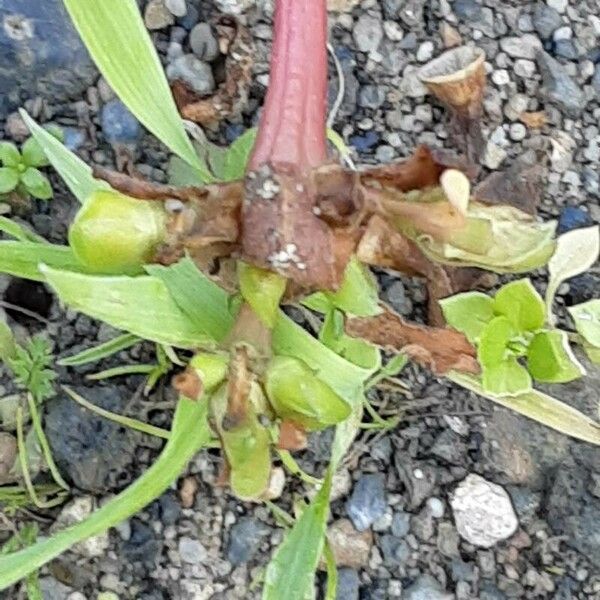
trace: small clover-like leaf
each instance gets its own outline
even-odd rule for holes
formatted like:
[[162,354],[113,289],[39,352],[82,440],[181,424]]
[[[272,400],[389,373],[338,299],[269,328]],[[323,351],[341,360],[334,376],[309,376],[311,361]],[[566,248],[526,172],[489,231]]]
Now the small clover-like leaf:
[[503,316],[498,316],[493,319],[486,325],[481,333],[478,349],[478,360],[482,366],[494,366],[504,361],[508,354],[508,345],[515,333],[515,329],[509,319]]
[[520,364],[515,357],[511,356],[495,364],[484,367],[482,373],[482,382],[483,388],[488,392],[500,396],[513,396],[532,390],[532,381],[527,369]]
[[444,316],[448,324],[455,329],[464,333],[471,343],[476,343],[479,339],[484,328],[494,317],[494,313],[493,309],[494,303],[493,299],[486,295],[480,292],[467,292],[443,299],[440,302]]
[[595,299],[588,302],[584,303],[568,308],[568,310],[574,321],[577,330],[587,343],[587,344],[600,349],[600,299]]
[[50,162],[41,146],[35,138],[31,137],[22,145],[22,150],[23,162],[30,167],[43,167],[48,166]]
[[5,142],[0,142],[0,160],[5,167],[16,167],[21,164],[22,158],[20,153],[16,145],[10,142],[3,141]]
[[537,381],[549,383],[565,383],[579,378],[586,373],[584,368],[573,354],[568,342],[568,338],[565,332],[557,330],[539,332],[533,338],[529,345],[527,355],[529,372]]
[[494,313],[505,316],[514,326],[519,332],[530,331],[534,331],[540,328],[544,325],[546,315],[544,301],[527,278],[509,283],[501,288],[496,295],[494,301]]
[[46,176],[44,176],[37,168],[29,167],[21,176],[21,182],[29,193],[35,198],[42,200],[47,200],[53,197],[53,193],[52,188]]
[[17,186],[19,182],[20,176],[19,171],[11,167],[4,167],[0,169],[0,194],[5,194],[13,191]]
[[546,303],[550,323],[555,324],[555,318],[551,311],[552,304],[555,295],[562,282],[584,272],[594,264],[598,258],[600,251],[600,230],[598,226],[573,230],[561,236],[557,242],[556,250],[548,265],[550,277],[546,294]]

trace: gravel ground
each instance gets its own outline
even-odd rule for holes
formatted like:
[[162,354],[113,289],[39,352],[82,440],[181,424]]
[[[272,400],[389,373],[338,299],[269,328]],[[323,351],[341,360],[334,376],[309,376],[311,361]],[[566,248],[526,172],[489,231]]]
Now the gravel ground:
[[[329,538],[340,567],[339,600],[548,599],[600,599],[600,450],[570,440],[409,366],[403,371],[400,389],[373,392],[372,401],[385,414],[404,413],[402,424],[392,431],[363,433],[336,478]],[[419,67],[448,47],[471,42],[486,50],[489,77],[484,119],[488,143],[480,162],[492,170],[519,164],[541,164],[546,170],[541,213],[560,220],[561,231],[600,221],[600,3],[596,0],[501,1],[481,0],[332,0],[331,42],[344,74],[345,93],[334,124],[362,162],[387,161],[409,155],[417,143],[452,147],[443,110],[430,99],[414,74]],[[284,534],[266,507],[238,502],[217,484],[219,454],[204,451],[192,462],[184,482],[126,523],[62,556],[41,573],[45,600],[104,600],[258,599],[264,565]],[[132,160],[144,175],[164,182],[167,153],[132,118],[96,73],[63,22],[56,33],[48,23],[35,32],[28,64],[5,60],[18,42],[6,27],[0,37],[0,84],[7,90],[0,108],[5,138],[21,141],[25,133],[14,108],[23,103],[34,117],[64,126],[68,145],[88,161],[108,165]],[[255,37],[255,78],[244,114],[210,133],[216,141],[230,141],[255,122],[268,79],[272,3],[268,0],[187,0],[187,15],[181,18],[183,0],[149,0],[144,16],[171,76],[187,77],[192,86],[209,92],[220,76],[210,29],[200,24],[220,10],[239,11]],[[80,491],[74,501],[54,514],[60,524],[87,512],[140,473],[156,454],[157,445],[76,409],[60,397],[47,405],[47,427],[56,458]],[[46,329],[59,356],[73,353],[114,336],[113,330],[62,308],[42,291],[1,277],[3,297],[44,314],[47,325],[14,315],[18,335]],[[173,398],[165,385],[147,400],[140,393],[141,378],[80,390],[89,399],[114,410],[130,411],[160,426],[168,425]],[[42,236],[61,242],[77,205],[54,176],[56,199],[25,216]],[[420,282],[380,272],[382,296],[402,314],[420,320],[425,314],[425,293]],[[595,416],[600,398],[600,372],[591,369],[588,379],[548,391]],[[557,303],[568,306],[599,296],[599,268],[562,286]],[[315,435],[300,462],[308,472],[320,475],[326,466],[331,432]],[[142,345],[103,362],[100,367],[150,359],[152,348]],[[60,382],[84,386],[85,369],[58,369]],[[59,4],[53,0],[32,8],[32,18],[55,17]],[[279,504],[288,511],[304,487],[292,481]],[[521,114],[544,110],[547,123],[539,129],[528,127]],[[13,0],[0,4],[0,16],[25,8]],[[61,40],[50,59],[41,51],[53,35]],[[61,69],[60,43],[76,68]],[[0,380],[0,398],[13,390],[6,373]],[[331,76],[332,104],[339,87],[338,78]],[[15,590],[0,595],[8,600],[18,597]]]

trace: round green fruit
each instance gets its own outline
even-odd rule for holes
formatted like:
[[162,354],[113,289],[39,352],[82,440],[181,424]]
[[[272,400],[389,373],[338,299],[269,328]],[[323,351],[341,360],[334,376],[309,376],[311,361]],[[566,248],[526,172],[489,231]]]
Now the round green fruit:
[[93,272],[109,274],[133,274],[141,271],[141,267],[152,259],[159,244],[164,240],[166,233],[166,213],[161,203],[135,199],[110,190],[94,192],[79,211],[69,230],[69,243],[79,261]]

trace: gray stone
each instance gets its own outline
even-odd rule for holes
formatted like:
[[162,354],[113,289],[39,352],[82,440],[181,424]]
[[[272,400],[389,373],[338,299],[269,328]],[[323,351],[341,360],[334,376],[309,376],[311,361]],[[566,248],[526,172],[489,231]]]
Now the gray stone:
[[179,539],[178,550],[182,561],[189,564],[201,564],[207,559],[207,552],[201,542],[196,539],[188,537],[183,537]]
[[[138,434],[90,411],[80,406],[64,395],[48,401],[45,423],[45,430],[52,450],[53,456],[61,472],[71,479],[78,488],[85,490],[99,492],[122,486],[128,479],[125,469],[133,459]],[[77,393],[96,405],[107,410],[118,413],[123,411],[124,403],[130,395],[116,386],[104,387],[95,386],[91,388],[74,388]]]
[[184,17],[187,13],[188,8],[187,7],[186,0],[165,0],[165,4],[167,9],[175,16],[180,18]]
[[60,582],[53,577],[44,577],[39,579],[39,584],[41,593],[43,600],[65,600],[74,590]]
[[411,519],[411,530],[417,538],[425,542],[431,539],[434,533],[435,529],[432,514],[426,505],[419,513]]
[[397,567],[406,564],[410,556],[410,548],[405,540],[396,537],[392,535],[384,535],[379,540],[379,547],[382,553],[385,565],[389,567]]
[[130,562],[140,562],[145,565],[150,566],[155,566],[157,559],[162,547],[162,543],[153,529],[147,524],[136,518],[130,520],[131,530],[131,534],[127,540],[123,543],[121,551],[123,556]]
[[404,485],[408,494],[409,508],[415,510],[419,508],[424,501],[432,495],[438,480],[438,472],[436,467],[423,461],[412,461],[409,455],[404,452],[397,452],[395,458],[396,468],[400,479]]
[[444,556],[450,558],[460,557],[459,546],[460,539],[455,527],[450,522],[443,522],[438,525],[437,545],[439,552]]
[[134,144],[141,134],[141,126],[139,122],[136,118],[118,98],[110,101],[102,107],[101,114],[101,121],[103,132],[107,140],[111,143]]
[[171,81],[180,80],[189,86],[191,90],[200,95],[207,95],[213,92],[215,88],[215,82],[211,67],[191,53],[178,58],[167,67],[167,76]]
[[545,51],[539,51],[536,57],[539,69],[542,75],[545,94],[550,101],[556,104],[561,111],[572,117],[578,117],[586,106],[587,102],[585,95],[579,86],[568,74],[563,66]]
[[383,37],[383,30],[381,20],[368,14],[362,14],[355,26],[353,32],[353,38],[360,52],[371,52],[377,49]]
[[403,538],[410,530],[410,514],[403,512],[395,512],[393,516],[391,528],[393,535],[399,538]]
[[427,508],[431,514],[432,517],[438,519],[444,516],[445,508],[443,501],[436,497],[432,497],[427,500]]
[[528,488],[514,485],[512,486],[507,486],[507,490],[510,496],[521,525],[528,525],[532,523],[536,517],[541,504],[541,494],[533,491]]
[[18,454],[17,449],[17,442],[15,437],[9,433],[0,431],[0,486],[14,481],[14,477],[10,473],[15,463]]
[[560,13],[565,13],[566,9],[569,4],[569,0],[547,0],[548,6],[553,9]]
[[481,5],[475,0],[457,0],[452,4],[452,8],[457,17],[462,20],[468,22],[477,20],[481,14]]
[[569,40],[560,40],[555,43],[555,47],[554,49],[556,56],[564,58],[570,60],[577,60],[579,57],[579,52],[575,44],[572,40],[568,39]]
[[405,287],[401,280],[398,279],[392,282],[385,290],[385,298],[396,312],[403,316],[408,316],[412,314],[413,310],[413,305],[411,299],[407,296]]
[[240,14],[245,11],[252,6],[255,2],[255,0],[215,0],[215,3],[219,10],[224,13],[235,14]]
[[538,1],[533,12],[533,25],[540,38],[544,40],[551,38],[553,32],[562,25],[562,19],[558,11],[542,1]]
[[359,596],[360,580],[359,576],[356,570],[348,568],[342,568],[338,570],[338,578],[336,596],[336,600],[358,600]]
[[144,14],[144,20],[146,27],[150,30],[160,30],[174,24],[174,17],[167,7],[164,0],[150,0],[146,6]]
[[508,494],[502,487],[475,474],[469,474],[458,486],[454,492],[450,502],[457,529],[462,538],[474,545],[479,547],[488,548],[503,540],[507,539],[514,534],[519,524]]
[[370,474],[361,476],[355,485],[351,496],[346,504],[346,510],[349,517],[358,531],[363,531],[368,528],[385,513],[387,507],[385,487],[385,479],[383,474]]
[[402,596],[403,600],[451,600],[454,596],[444,590],[438,581],[428,574],[423,574],[418,577],[411,585],[407,587]]
[[526,35],[511,37],[507,37],[500,40],[500,48],[510,56],[514,58],[533,59],[535,58],[538,51],[542,48],[542,44],[537,36],[533,34],[524,34]]
[[97,80],[97,71],[70,19],[61,0],[1,0],[0,5],[0,57],[0,116],[5,117],[7,112],[21,106],[24,98],[40,95],[50,99],[57,104],[80,94]]
[[384,87],[375,85],[367,85],[360,88],[358,99],[358,105],[364,108],[377,109],[385,102],[386,94]]
[[416,55],[417,61],[424,63],[432,59],[434,53],[435,47],[432,41],[426,41],[421,44],[418,49]]
[[200,60],[210,62],[217,58],[219,55],[219,49],[218,42],[212,30],[211,26],[207,23],[198,23],[192,30],[190,34],[189,40],[192,51]]
[[269,531],[267,526],[253,517],[242,517],[231,529],[229,543],[227,550],[227,558],[231,564],[235,566],[249,561],[256,555],[264,538],[268,535]]
[[437,437],[430,451],[432,455],[448,463],[458,465],[465,464],[467,448],[462,438],[449,429],[444,429]]

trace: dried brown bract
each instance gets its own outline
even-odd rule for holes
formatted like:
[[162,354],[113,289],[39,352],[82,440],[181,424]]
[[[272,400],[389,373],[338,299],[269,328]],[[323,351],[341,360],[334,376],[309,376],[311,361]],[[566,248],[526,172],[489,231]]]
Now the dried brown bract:
[[476,357],[476,351],[463,334],[451,329],[430,327],[404,321],[401,317],[387,308],[383,313],[374,317],[349,319],[346,324],[346,330],[349,335],[361,338],[382,347],[405,353],[414,361],[440,375],[455,370],[470,373],[479,373],[479,367]]

